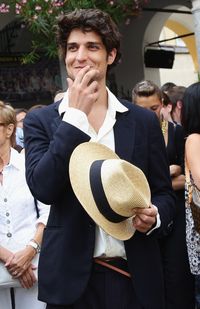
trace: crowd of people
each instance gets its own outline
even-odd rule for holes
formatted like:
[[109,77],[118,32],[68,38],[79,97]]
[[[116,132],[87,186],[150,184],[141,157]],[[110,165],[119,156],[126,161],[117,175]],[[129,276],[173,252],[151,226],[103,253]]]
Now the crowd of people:
[[59,72],[59,64],[56,62],[50,62],[40,61],[38,65],[34,67],[30,65],[18,66],[8,67],[10,66],[0,67],[0,100],[8,101],[15,104],[16,103],[22,102],[22,104],[27,104],[31,105],[34,101],[38,103],[47,102],[51,102],[55,94],[61,87],[61,80]]
[[[56,37],[60,53],[66,65],[68,90],[58,93],[51,105],[36,105],[29,109],[14,109],[11,105],[0,101],[0,197],[2,206],[0,210],[0,260],[13,278],[19,280],[20,287],[0,289],[0,298],[2,309],[43,309],[101,309],[105,308],[126,309],[200,309],[200,224],[194,216],[193,207],[189,198],[192,185],[200,193],[200,81],[186,87],[169,82],[160,87],[150,80],[143,80],[132,86],[132,102],[116,97],[106,85],[106,76],[110,68],[118,63],[120,58],[120,32],[108,14],[98,9],[83,9],[67,13],[58,19]],[[38,267],[38,279],[35,271]]]
[[[175,104],[175,101],[172,108],[172,93],[169,100],[168,95],[161,90],[153,81],[144,80],[135,85],[133,89],[133,103],[151,110],[156,113],[159,120],[165,143],[168,157],[170,174],[172,182],[172,186],[176,196],[177,213],[174,221],[173,228],[170,234],[164,238],[160,240],[160,245],[164,269],[166,304],[166,308],[172,309],[179,308],[194,308],[194,287],[193,278],[190,272],[187,254],[185,228],[185,203],[184,188],[185,184],[184,169],[184,132],[179,120],[173,116],[177,114]],[[172,89],[175,94],[179,93],[179,87],[176,86],[176,90]],[[183,101],[183,96],[179,98],[179,103]]]

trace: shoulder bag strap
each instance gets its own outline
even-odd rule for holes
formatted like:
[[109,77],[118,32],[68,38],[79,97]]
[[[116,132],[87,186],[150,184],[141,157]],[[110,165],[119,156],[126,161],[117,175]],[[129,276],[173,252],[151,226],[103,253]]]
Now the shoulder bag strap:
[[191,204],[192,200],[192,192],[193,188],[190,177],[190,174],[187,161],[186,154],[185,157],[185,176],[186,184],[188,192],[188,203]]

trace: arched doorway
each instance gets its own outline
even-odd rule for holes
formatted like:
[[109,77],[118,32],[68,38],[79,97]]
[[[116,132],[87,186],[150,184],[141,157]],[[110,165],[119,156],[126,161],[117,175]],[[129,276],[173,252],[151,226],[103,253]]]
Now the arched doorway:
[[[157,44],[158,48],[173,46],[175,52],[175,56],[174,63],[172,69],[163,69],[149,68],[144,66],[144,75],[145,79],[150,79],[157,83],[158,85],[162,85],[166,82],[171,81],[177,84],[186,86],[198,80],[197,71],[198,65],[196,48],[194,35],[189,35],[181,39],[168,41]],[[162,41],[166,39],[193,33],[194,29],[193,22],[193,18],[192,14],[186,14],[190,12],[189,8],[181,6],[175,5],[169,6],[164,9],[170,9],[182,11],[186,12],[185,14],[181,13],[156,13],[150,21],[146,29],[144,37],[144,50],[150,43]]]

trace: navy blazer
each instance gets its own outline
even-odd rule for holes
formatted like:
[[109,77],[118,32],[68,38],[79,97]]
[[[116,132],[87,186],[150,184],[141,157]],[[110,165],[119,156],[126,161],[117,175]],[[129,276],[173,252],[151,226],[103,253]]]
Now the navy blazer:
[[[89,278],[93,261],[93,255],[95,243],[95,224],[80,205],[73,192],[69,181],[68,166],[71,153],[78,144],[91,140],[89,136],[77,128],[63,121],[58,112],[59,101],[45,107],[33,111],[27,114],[24,124],[27,182],[33,195],[44,203],[52,205],[47,225],[44,232],[42,247],[39,265],[39,299],[49,304],[62,305],[72,304],[79,298],[86,288]],[[120,157],[134,164],[143,170],[149,182],[152,196],[152,203],[158,207],[161,220],[161,227],[152,232],[149,236],[137,231],[130,240],[124,242],[129,267],[132,277],[132,282],[139,300],[145,309],[164,309],[164,297],[163,274],[159,247],[157,238],[168,234],[171,229],[176,210],[164,141],[158,119],[154,113],[124,100],[122,103],[129,109],[124,113],[117,113],[114,127],[115,151]]]

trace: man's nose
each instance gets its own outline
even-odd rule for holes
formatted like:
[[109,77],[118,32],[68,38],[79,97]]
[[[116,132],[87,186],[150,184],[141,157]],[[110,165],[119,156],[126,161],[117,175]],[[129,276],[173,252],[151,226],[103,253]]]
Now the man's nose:
[[78,49],[76,57],[78,61],[83,61],[87,59],[87,49],[84,47],[79,47],[79,49]]

